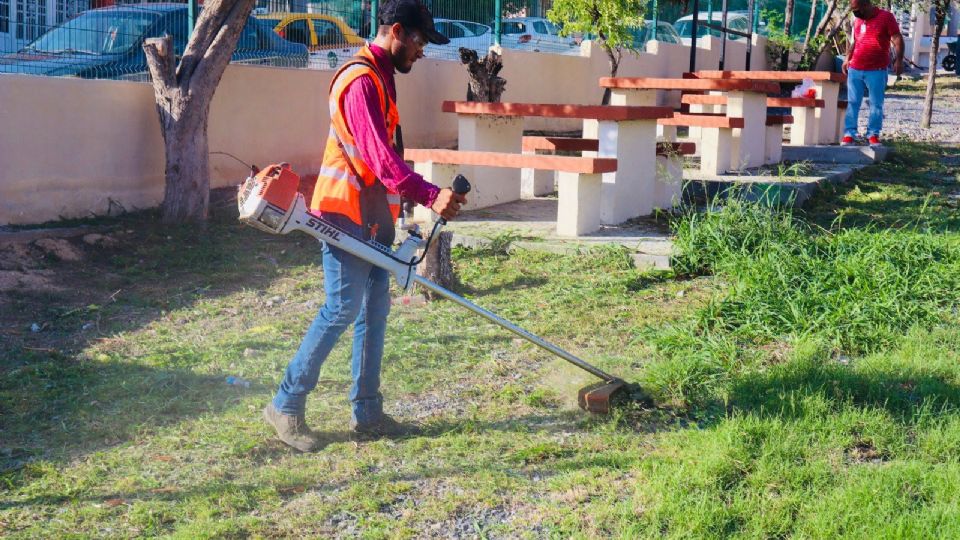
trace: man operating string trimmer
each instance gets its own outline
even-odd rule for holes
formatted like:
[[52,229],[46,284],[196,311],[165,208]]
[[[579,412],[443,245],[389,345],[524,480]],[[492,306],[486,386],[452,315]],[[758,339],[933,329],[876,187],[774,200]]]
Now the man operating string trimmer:
[[[333,77],[329,95],[331,126],[310,209],[357,238],[372,239],[389,246],[394,239],[394,225],[399,213],[401,196],[432,209],[445,219],[453,219],[467,198],[447,188],[441,189],[414,173],[403,161],[395,85],[393,72],[408,73],[428,42],[443,45],[450,41],[435,30],[431,12],[416,0],[382,0],[378,14],[379,27],[376,38],[364,48]],[[276,429],[279,439],[299,451],[310,451],[318,446],[318,437],[305,423],[306,396],[316,387],[321,366],[348,325],[354,324],[352,356],[351,431],[368,436],[388,436],[408,433],[414,428],[400,423],[383,413],[380,376],[387,318],[390,307],[389,284],[390,272],[326,242],[322,254],[326,300],[289,365],[275,397],[263,412],[265,420]]]

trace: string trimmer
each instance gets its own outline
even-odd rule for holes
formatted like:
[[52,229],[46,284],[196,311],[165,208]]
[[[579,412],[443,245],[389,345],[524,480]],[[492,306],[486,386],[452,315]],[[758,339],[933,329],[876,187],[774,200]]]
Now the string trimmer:
[[[298,230],[346,251],[393,274],[399,286],[407,290],[415,283],[474,312],[601,379],[601,381],[578,390],[578,401],[581,408],[594,413],[608,413],[616,404],[624,402],[649,401],[639,387],[607,373],[558,347],[417,274],[415,268],[423,258],[416,255],[422,247],[424,253],[445,219],[438,220],[426,242],[415,228],[407,230],[408,235],[395,251],[384,245],[355,237],[320,216],[308,210],[303,196],[298,190],[300,179],[286,164],[270,166],[245,180],[238,195],[239,219],[244,223],[273,234],[286,234]],[[467,194],[471,184],[461,175],[457,175],[452,187],[456,193]]]

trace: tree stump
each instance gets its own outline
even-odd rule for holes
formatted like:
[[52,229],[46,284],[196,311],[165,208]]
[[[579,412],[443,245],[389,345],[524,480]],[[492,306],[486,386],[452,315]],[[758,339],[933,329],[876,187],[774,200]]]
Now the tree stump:
[[[454,276],[451,253],[452,232],[444,231],[436,235],[430,245],[422,263],[418,267],[417,272],[425,278],[449,290],[454,284]],[[423,293],[428,300],[436,299],[438,295],[424,288]]]
[[466,100],[470,101],[496,103],[500,101],[505,88],[506,81],[497,75],[503,67],[501,55],[491,50],[481,61],[478,56],[477,52],[471,49],[461,47],[459,50],[461,62],[467,66],[469,80]]

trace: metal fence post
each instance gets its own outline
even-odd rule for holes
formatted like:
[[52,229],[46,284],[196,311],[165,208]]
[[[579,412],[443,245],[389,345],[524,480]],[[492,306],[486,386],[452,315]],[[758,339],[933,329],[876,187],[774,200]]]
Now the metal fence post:
[[658,34],[659,12],[658,4],[658,0],[653,0],[653,15],[652,19],[653,29],[653,40],[657,42]]
[[693,0],[693,17],[692,24],[690,52],[689,67],[689,71],[692,72],[696,71],[696,62],[697,44],[698,40],[697,36],[698,30],[699,4],[699,0]]
[[501,32],[502,10],[502,0],[496,0],[495,3],[494,35],[494,42],[497,46],[501,45]]
[[375,39],[378,29],[379,24],[378,22],[379,0],[371,0],[370,27],[370,34],[367,38],[371,40]]
[[188,8],[187,41],[189,42],[196,24],[196,18],[198,14],[198,4],[197,0],[188,0]]

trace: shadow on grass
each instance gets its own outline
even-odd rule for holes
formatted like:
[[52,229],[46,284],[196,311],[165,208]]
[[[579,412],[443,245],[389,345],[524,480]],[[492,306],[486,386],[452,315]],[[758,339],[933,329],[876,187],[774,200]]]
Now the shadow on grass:
[[960,406],[960,387],[934,374],[903,372],[896,374],[877,372],[866,373],[848,366],[810,361],[802,361],[771,373],[752,374],[735,381],[730,394],[730,408],[735,411],[748,412],[762,416],[795,419],[820,412],[805,410],[804,397],[820,397],[838,407],[852,406],[885,410],[903,421],[909,421],[918,411],[921,406],[935,410]]
[[0,371],[0,475],[6,475],[37,459],[64,460],[121,444],[149,432],[203,415],[216,414],[233,407],[251,394],[270,395],[274,386],[254,382],[247,388],[226,385],[223,375],[199,375],[187,369],[159,368],[126,362],[81,360],[57,353],[34,353],[21,359],[18,366]]
[[915,142],[893,141],[894,151],[888,162],[875,165],[857,172],[851,181],[841,184],[826,185],[812,198],[803,215],[820,226],[828,228],[901,227],[919,227],[936,232],[955,231],[960,229],[960,218],[956,211],[956,201],[949,196],[960,189],[956,182],[956,169],[951,164],[960,162],[960,147]]

